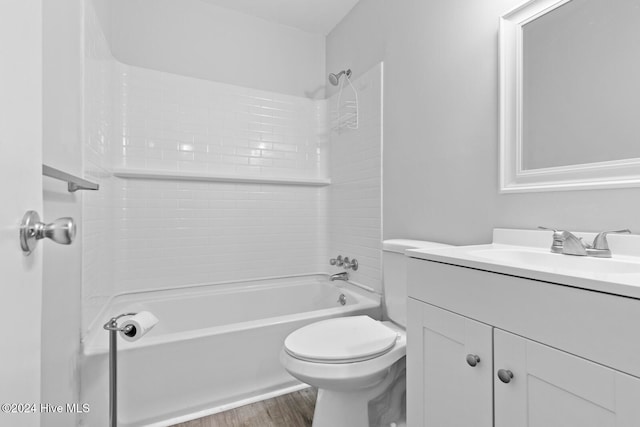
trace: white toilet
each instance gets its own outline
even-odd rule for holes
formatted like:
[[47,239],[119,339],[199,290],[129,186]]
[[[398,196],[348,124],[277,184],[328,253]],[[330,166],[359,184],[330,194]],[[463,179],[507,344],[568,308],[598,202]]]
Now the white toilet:
[[406,388],[405,371],[406,337],[406,259],[403,252],[407,249],[442,247],[447,245],[431,242],[411,240],[388,240],[383,242],[384,290],[384,304],[389,321],[377,321],[367,316],[342,317],[320,321],[296,330],[286,338],[280,358],[285,369],[296,378],[319,389],[312,427],[367,427],[372,426],[399,427],[405,425],[405,392]]

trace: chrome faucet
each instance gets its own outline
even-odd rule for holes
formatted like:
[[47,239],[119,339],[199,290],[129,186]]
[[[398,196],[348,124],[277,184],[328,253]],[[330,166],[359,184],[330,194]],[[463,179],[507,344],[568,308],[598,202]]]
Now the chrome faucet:
[[329,263],[333,266],[342,267],[346,270],[351,269],[355,270],[354,271],[358,270],[359,266],[358,262],[355,258],[351,260],[347,257],[343,258],[340,254],[334,259],[330,259]]
[[330,276],[330,280],[332,281],[339,280],[344,281],[348,281],[349,279],[349,277],[348,272],[342,272],[340,273],[334,274]]
[[588,256],[588,249],[591,249],[591,245],[583,242],[582,238],[579,238],[572,233],[567,231],[561,231],[562,249],[562,254],[568,255],[583,256]]
[[614,233],[622,233],[629,234],[632,232],[629,229],[600,232],[595,238],[592,245],[584,242],[581,237],[580,239],[572,233],[567,231],[551,229],[543,227],[537,227],[540,229],[554,231],[553,240],[551,248],[551,252],[578,256],[590,256],[604,258],[611,258],[612,255],[606,238],[607,234]]

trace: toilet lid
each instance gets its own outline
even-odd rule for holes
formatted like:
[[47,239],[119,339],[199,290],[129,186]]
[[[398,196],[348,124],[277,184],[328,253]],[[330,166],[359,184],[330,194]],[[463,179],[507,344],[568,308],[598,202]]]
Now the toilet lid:
[[398,336],[397,332],[367,316],[354,316],[329,319],[311,324],[294,331],[285,339],[284,346],[286,352],[296,358],[309,361],[325,363],[346,363],[366,360],[374,358],[389,351],[394,345]]

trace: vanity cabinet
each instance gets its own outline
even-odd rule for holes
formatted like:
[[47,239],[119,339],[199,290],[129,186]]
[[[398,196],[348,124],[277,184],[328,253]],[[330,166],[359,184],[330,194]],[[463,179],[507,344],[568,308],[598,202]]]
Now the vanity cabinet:
[[407,420],[409,427],[640,427],[640,301],[633,299],[544,282],[410,257],[408,275]]

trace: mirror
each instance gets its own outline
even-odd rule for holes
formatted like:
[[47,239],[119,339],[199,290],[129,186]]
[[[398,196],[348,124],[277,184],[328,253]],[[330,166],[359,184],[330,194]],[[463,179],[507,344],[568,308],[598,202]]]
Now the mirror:
[[640,186],[640,49],[640,0],[532,0],[501,17],[500,37],[501,61],[501,192],[542,191]]

